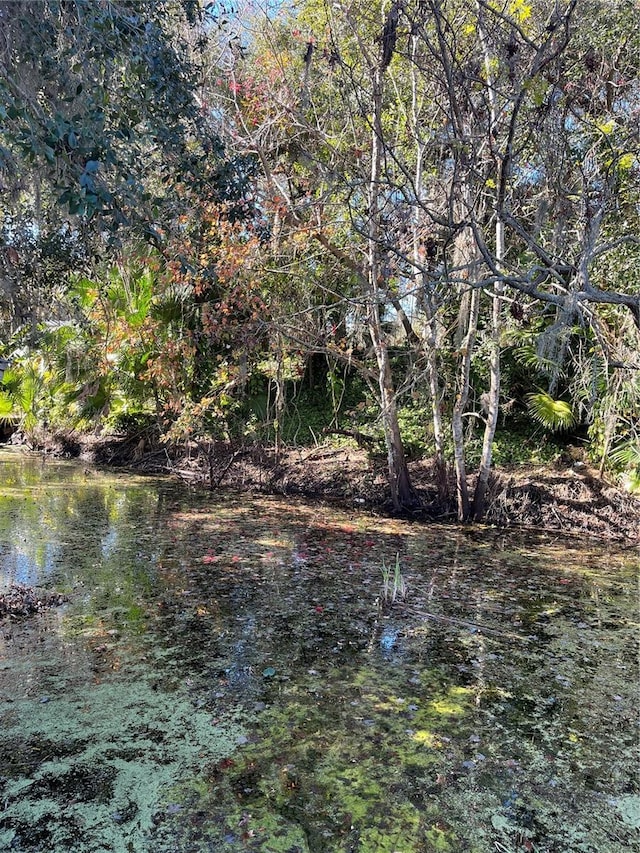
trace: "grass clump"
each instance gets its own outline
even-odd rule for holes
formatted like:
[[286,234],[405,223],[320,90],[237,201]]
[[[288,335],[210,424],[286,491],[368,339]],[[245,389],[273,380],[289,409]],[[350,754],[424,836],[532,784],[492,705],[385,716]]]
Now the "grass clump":
[[383,557],[382,566],[382,576],[383,580],[382,595],[382,602],[393,604],[397,600],[404,601],[407,594],[407,585],[406,580],[401,570],[400,562],[398,553],[396,553],[395,563],[391,566],[387,566]]

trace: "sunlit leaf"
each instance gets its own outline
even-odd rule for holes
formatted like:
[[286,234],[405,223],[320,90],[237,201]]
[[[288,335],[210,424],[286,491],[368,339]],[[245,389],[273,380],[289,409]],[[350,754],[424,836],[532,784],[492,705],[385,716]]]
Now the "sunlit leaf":
[[574,425],[577,420],[570,404],[562,400],[554,400],[548,393],[541,391],[527,395],[527,403],[529,412],[534,419],[546,428],[555,431],[567,429]]
[[616,465],[623,466],[629,468],[640,468],[640,442],[636,441],[629,441],[617,446],[609,455],[610,460]]

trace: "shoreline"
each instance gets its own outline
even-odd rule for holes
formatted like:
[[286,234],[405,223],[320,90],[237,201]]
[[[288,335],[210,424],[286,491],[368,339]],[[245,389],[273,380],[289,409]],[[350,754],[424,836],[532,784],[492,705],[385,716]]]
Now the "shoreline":
[[[320,445],[310,448],[284,449],[278,455],[273,448],[255,445],[235,447],[223,442],[199,443],[171,449],[141,440],[141,436],[125,437],[69,433],[41,435],[33,444],[15,444],[5,445],[40,452],[53,458],[77,459],[86,464],[120,469],[135,474],[170,475],[204,491],[225,491],[268,494],[332,503],[347,509],[358,509],[388,516],[394,516],[387,498],[385,460],[349,443],[340,446]],[[496,469],[492,475],[484,524],[503,529],[532,529],[573,536],[587,536],[632,548],[640,545],[640,499],[599,477],[597,470],[584,463],[568,460],[556,464],[524,465]],[[422,503],[421,510],[404,516],[415,520],[457,523],[452,482],[449,502],[443,502],[439,496],[430,461],[422,459],[408,462],[413,483]]]

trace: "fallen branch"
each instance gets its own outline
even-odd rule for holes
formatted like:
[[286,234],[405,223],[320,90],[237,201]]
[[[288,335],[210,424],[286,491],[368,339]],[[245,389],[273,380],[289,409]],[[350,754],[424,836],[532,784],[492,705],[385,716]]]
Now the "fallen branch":
[[222,481],[238,457],[251,451],[245,449],[241,449],[234,452],[229,460],[216,480],[215,485],[212,483],[212,479],[210,475],[210,481],[209,488],[212,490],[219,487]]
[[469,621],[423,611],[408,608],[411,613],[421,618],[444,622],[459,625],[464,627],[473,628],[484,633],[492,634],[505,639],[516,639],[523,642],[529,642],[530,638],[513,632],[506,632],[491,628],[476,622]]
[[341,429],[326,427],[322,430],[323,435],[340,435],[353,438],[361,449],[368,449],[375,443],[376,439],[373,437],[362,433],[358,430]]

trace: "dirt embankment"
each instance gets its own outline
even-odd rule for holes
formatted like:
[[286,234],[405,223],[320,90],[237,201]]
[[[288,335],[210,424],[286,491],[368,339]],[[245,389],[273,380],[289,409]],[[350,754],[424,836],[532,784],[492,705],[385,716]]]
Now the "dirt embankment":
[[[142,439],[72,435],[48,437],[40,443],[40,449],[55,455],[75,456],[91,464],[121,466],[142,473],[169,473],[195,485],[207,488],[302,496],[385,513],[389,511],[385,461],[356,446],[320,446],[312,448],[288,449],[277,455],[271,447],[232,447],[221,442],[194,444],[174,450]],[[597,471],[584,462],[568,457],[554,466],[523,466],[495,471],[490,487],[486,521],[500,527],[535,527],[597,537],[623,543],[629,546],[640,545],[640,500],[599,477]],[[450,500],[439,498],[430,462],[420,459],[409,464],[412,480],[423,506],[417,517],[428,519],[455,519],[454,482],[449,483]]]

